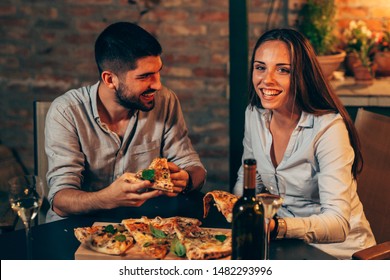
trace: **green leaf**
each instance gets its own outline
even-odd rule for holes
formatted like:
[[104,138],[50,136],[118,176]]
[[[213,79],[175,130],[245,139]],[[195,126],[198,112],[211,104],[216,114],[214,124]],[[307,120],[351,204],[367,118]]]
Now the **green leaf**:
[[151,243],[149,242],[147,242],[143,244],[143,247],[147,247],[151,245]]
[[112,224],[107,225],[104,229],[104,231],[108,233],[115,234],[117,230]]
[[215,237],[218,241],[223,242],[226,240],[227,236],[225,235],[215,235]]
[[166,238],[167,236],[164,232],[160,230],[153,227],[152,224],[149,224],[149,228],[153,236],[157,238]]
[[172,241],[170,249],[171,253],[172,252],[179,257],[182,257],[186,255],[186,250],[185,246],[181,243],[177,237],[175,237]]
[[126,240],[126,236],[121,234],[116,236],[115,235],[115,240],[118,241],[122,242]]
[[144,169],[142,172],[142,179],[152,181],[154,181],[155,174],[155,170],[153,169]]

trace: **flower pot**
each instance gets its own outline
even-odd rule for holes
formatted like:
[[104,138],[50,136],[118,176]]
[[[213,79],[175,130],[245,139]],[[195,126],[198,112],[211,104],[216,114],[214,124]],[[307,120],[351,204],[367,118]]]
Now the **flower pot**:
[[346,52],[340,49],[337,53],[329,55],[317,56],[317,58],[320,64],[323,73],[326,78],[331,79],[333,76],[333,72],[339,68],[340,64],[344,61],[346,54]]
[[353,69],[355,64],[356,66],[361,65],[361,63],[358,57],[355,52],[350,52],[349,54],[348,52],[345,58],[345,64],[346,76],[354,76],[354,71]]
[[359,62],[357,63],[355,63],[353,67],[353,71],[355,80],[355,83],[361,85],[372,85],[374,82],[375,75],[375,71],[372,67],[368,67],[364,66]]
[[377,68],[376,71],[376,75],[381,76],[390,76],[390,52],[377,52],[374,57],[374,63],[375,63]]

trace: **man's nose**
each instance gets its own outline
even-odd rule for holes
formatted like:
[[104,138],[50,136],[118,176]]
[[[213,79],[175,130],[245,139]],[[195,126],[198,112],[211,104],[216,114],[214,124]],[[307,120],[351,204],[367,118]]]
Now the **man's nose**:
[[152,89],[159,90],[162,88],[161,80],[160,77],[160,73],[156,73],[153,77],[153,80],[150,86]]

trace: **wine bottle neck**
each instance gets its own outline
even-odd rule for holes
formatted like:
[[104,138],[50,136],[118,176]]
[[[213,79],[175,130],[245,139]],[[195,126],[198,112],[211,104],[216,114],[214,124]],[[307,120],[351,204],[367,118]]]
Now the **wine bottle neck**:
[[255,196],[255,189],[253,188],[244,188],[243,196],[246,197],[251,197]]

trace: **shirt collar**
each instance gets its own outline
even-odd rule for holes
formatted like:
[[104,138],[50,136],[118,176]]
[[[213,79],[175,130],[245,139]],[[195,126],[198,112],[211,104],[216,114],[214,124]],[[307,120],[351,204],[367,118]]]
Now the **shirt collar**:
[[98,82],[91,86],[90,90],[90,94],[91,106],[93,116],[95,120],[101,119],[100,118],[98,113],[97,102],[97,98],[98,90],[100,83],[100,81],[98,81]]
[[306,112],[304,111],[302,111],[300,119],[298,123],[298,126],[303,127],[309,128],[313,128],[314,124],[314,115]]
[[[311,128],[314,126],[314,115],[306,112],[304,111],[302,111],[299,121],[297,125],[298,127],[302,127]],[[272,111],[268,109],[265,109],[262,114],[263,117],[268,126],[269,126],[270,121],[272,116]]]

